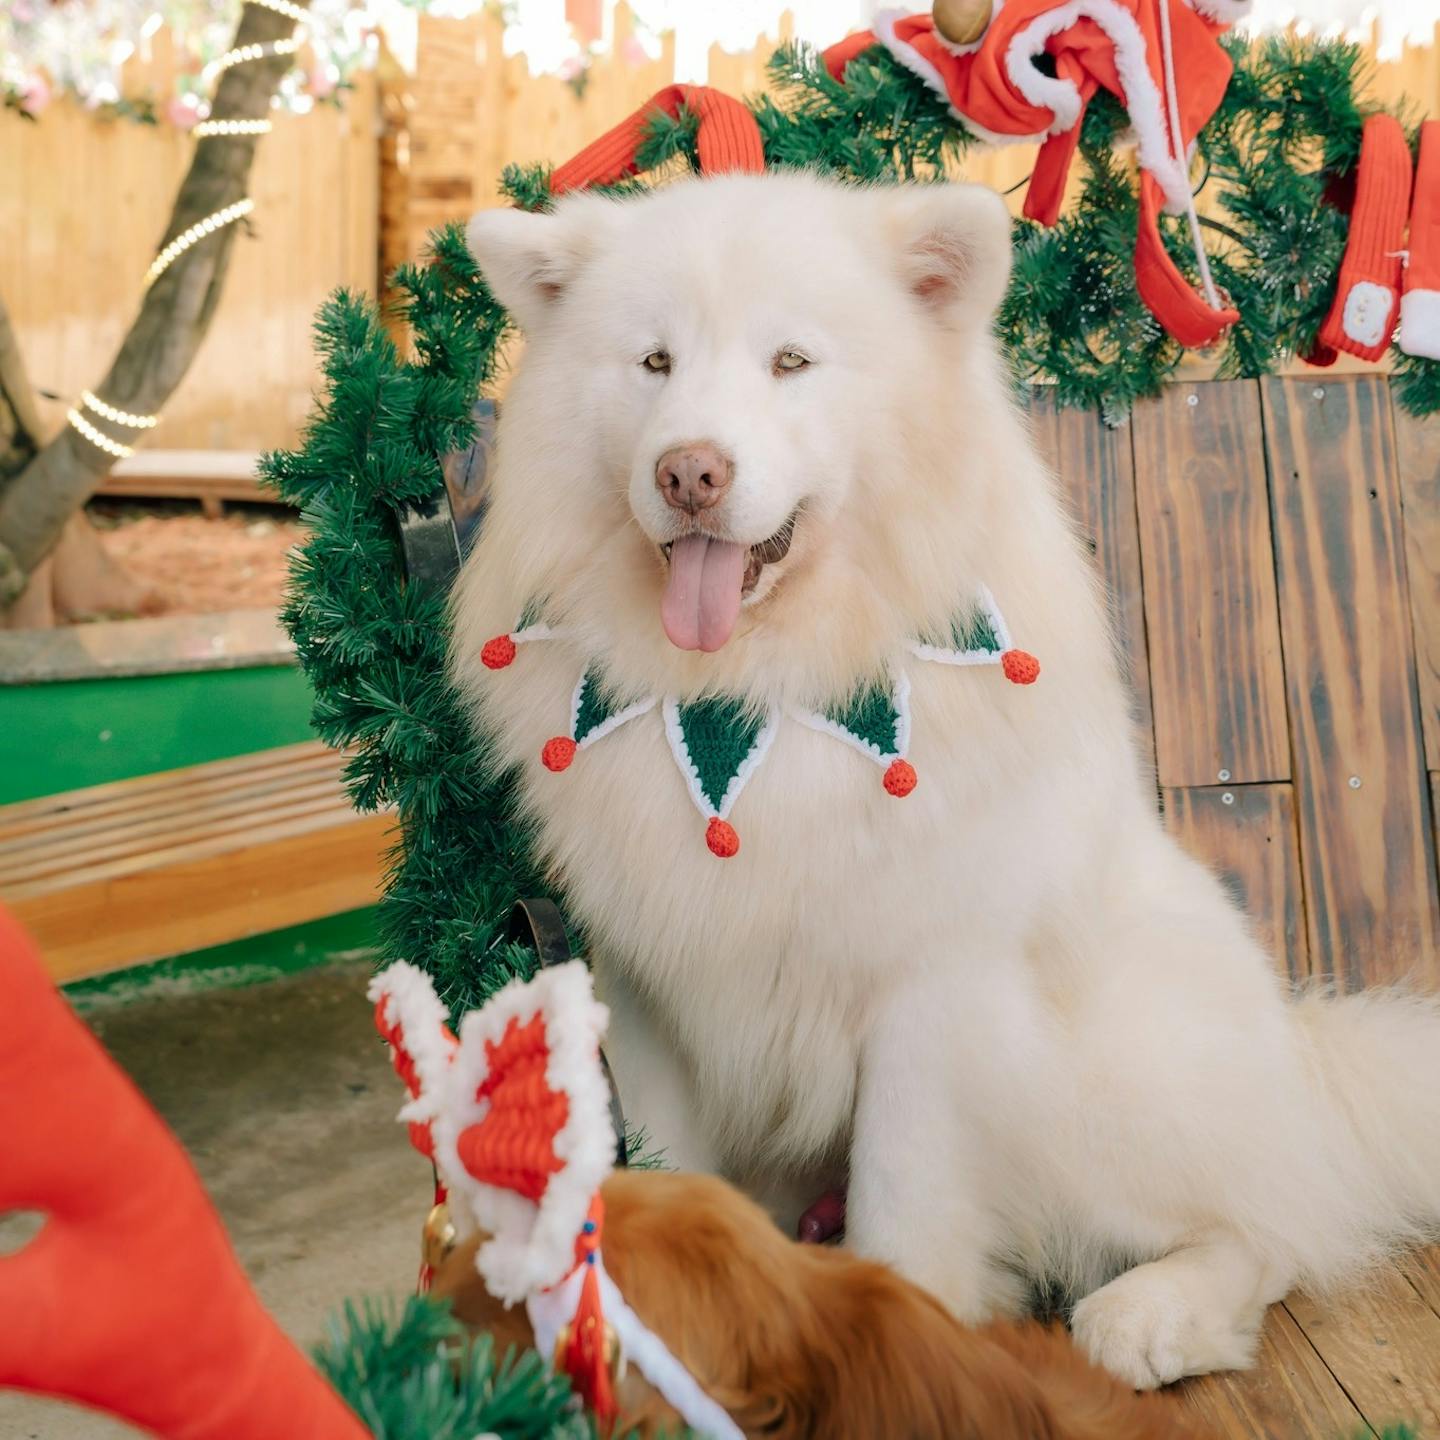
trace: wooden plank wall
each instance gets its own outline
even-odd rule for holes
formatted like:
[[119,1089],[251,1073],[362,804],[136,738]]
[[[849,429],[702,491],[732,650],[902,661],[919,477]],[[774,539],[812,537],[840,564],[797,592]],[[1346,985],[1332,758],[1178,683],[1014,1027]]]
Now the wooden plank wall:
[[[274,131],[260,141],[249,190],[257,204],[248,232],[237,245],[213,326],[188,374],[145,444],[159,449],[255,451],[294,443],[318,385],[312,342],[313,312],[340,285],[374,293],[378,271],[379,151],[375,76],[361,72],[340,108],[319,105],[308,115],[274,112]],[[58,428],[80,388],[98,386],[139,303],[141,278],[154,255],[195,142],[183,129],[99,118],[72,100],[54,102],[35,123],[0,110],[0,285],[35,386],[60,398],[42,401],[42,416]],[[130,87],[127,65],[127,93],[144,93],[143,76]]]
[[1440,422],[1415,420],[1393,405],[1386,377],[1316,374],[1301,377],[1177,384],[1137,409],[1129,426],[1107,431],[1098,417],[1059,412],[1037,391],[1034,423],[1107,585],[1143,744],[1156,763],[1157,797],[1172,833],[1221,874],[1286,973],[1330,979],[1345,989],[1410,975],[1429,988],[1440,987],[1440,912],[1437,908],[1435,797],[1440,791]]

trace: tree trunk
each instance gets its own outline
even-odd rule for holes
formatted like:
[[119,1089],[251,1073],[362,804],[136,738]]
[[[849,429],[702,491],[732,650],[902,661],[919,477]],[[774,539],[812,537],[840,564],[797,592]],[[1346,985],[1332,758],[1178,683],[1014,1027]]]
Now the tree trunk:
[[[0,610],[15,600],[113,464],[113,458],[68,425],[41,447],[34,404],[9,324],[0,305]],[[144,294],[140,309],[97,393],[112,406],[140,414],[159,413],[193,361],[218,303],[237,227],[232,223],[195,244],[169,266]],[[213,136],[200,139],[161,241],[161,247],[198,222],[244,197],[258,136]],[[237,64],[221,75],[212,110],[215,119],[265,119],[280,81],[293,62],[287,55]],[[232,45],[265,44],[291,35],[295,22],[268,9],[246,5]],[[90,415],[96,427],[126,444],[135,434]]]

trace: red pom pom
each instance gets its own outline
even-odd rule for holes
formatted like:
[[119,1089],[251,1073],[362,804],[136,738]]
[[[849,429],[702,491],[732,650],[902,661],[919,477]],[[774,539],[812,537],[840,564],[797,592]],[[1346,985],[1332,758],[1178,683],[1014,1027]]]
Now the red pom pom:
[[890,764],[884,775],[884,787],[889,794],[897,798],[908,796],[915,789],[917,782],[917,774],[913,766],[906,760],[898,758]]
[[1003,653],[1001,660],[1003,670],[1007,679],[1018,685],[1026,685],[1034,683],[1040,675],[1040,665],[1036,657],[1022,650],[1012,649]]
[[558,773],[567,769],[574,759],[577,749],[577,743],[568,736],[561,735],[552,738],[546,742],[541,753],[542,764],[550,771]]
[[516,657],[517,647],[513,639],[507,633],[494,637],[486,642],[481,652],[481,661],[485,667],[494,670],[502,669],[510,665]]
[[731,858],[738,852],[740,841],[735,829],[726,821],[717,816],[710,820],[706,834],[706,843],[711,852],[719,858]]

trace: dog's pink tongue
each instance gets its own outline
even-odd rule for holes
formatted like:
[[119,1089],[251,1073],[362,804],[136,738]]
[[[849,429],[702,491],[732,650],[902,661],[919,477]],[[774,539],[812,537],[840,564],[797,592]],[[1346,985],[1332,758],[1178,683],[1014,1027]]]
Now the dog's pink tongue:
[[715,540],[703,534],[692,534],[674,542],[670,552],[668,581],[661,605],[662,624],[671,643],[682,649],[711,652],[720,649],[730,638],[740,611],[747,550],[740,544]]

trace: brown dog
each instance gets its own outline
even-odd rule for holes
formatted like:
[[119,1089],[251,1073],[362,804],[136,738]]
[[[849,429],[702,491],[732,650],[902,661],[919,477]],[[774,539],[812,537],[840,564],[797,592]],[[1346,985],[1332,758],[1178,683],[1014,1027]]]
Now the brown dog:
[[[879,1440],[1201,1440],[1203,1428],[1170,1398],[1136,1395],[1082,1357],[1061,1329],[1032,1324],[962,1328],[937,1301],[887,1268],[838,1249],[791,1243],[760,1208],[720,1180],[698,1175],[620,1171],[604,1182],[604,1263],[628,1303],[747,1435],[775,1440]],[[440,1269],[433,1289],[473,1331],[492,1333],[499,1351],[534,1344],[524,1308],[506,1309],[488,1294],[473,1264],[478,1236],[453,1251]],[[673,1411],[632,1366],[617,1391],[621,1412],[618,1434],[632,1425],[645,1437],[677,1422]]]

